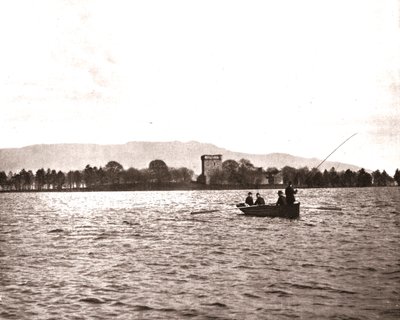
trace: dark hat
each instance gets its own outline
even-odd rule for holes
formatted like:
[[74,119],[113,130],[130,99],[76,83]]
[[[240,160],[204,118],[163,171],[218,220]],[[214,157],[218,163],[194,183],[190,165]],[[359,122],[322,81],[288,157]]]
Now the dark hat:
[[278,192],[278,195],[283,194],[283,193],[280,189]]
[[252,192],[248,192],[248,195],[252,195]]
[[257,193],[256,196],[259,196],[261,194]]

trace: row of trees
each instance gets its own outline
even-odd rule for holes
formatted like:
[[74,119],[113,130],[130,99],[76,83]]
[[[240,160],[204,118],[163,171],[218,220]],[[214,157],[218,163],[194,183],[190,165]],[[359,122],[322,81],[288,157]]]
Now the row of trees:
[[[362,169],[356,172],[349,169],[344,171],[337,172],[333,166],[329,171],[325,170],[322,172],[316,168],[310,169],[306,167],[296,169],[287,165],[280,170],[275,167],[270,167],[266,169],[256,167],[248,160],[242,159],[238,162],[231,160],[223,161],[221,170],[215,170],[211,175],[209,183],[219,185],[223,184],[230,185],[236,185],[244,187],[255,186],[265,184],[286,184],[291,180],[296,186],[307,187],[355,187],[378,186],[389,186],[395,183],[400,186],[400,172],[397,168],[395,175],[392,177],[387,174],[385,170],[381,171],[377,170],[371,174]],[[200,176],[198,180],[203,181],[204,177]]]
[[284,184],[291,180],[295,185],[309,187],[357,187],[380,186],[389,186],[394,185],[395,180],[399,186],[400,184],[400,172],[397,170],[394,177],[389,176],[386,171],[380,172],[380,170],[375,171],[371,174],[366,171],[363,168],[355,172],[349,169],[337,172],[333,166],[329,171],[325,170],[322,172],[314,168],[310,170],[307,167],[298,169],[290,167],[284,167],[282,170]]
[[15,190],[19,191],[26,190],[53,190],[91,188],[93,189],[97,187],[104,186],[128,184],[133,185],[159,185],[167,183],[190,183],[193,178],[194,172],[186,167],[176,168],[169,168],[163,160],[152,160],[147,168],[143,169],[129,168],[126,171],[121,164],[115,161],[111,161],[106,164],[104,168],[88,165],[82,170],[70,171],[66,173],[59,171],[49,169],[45,170],[43,168],[38,170],[34,173],[30,170],[23,169],[18,173],[9,172],[8,176],[4,171],[0,171],[0,187],[4,190]]
[[[30,170],[23,169],[18,173],[9,172],[8,176],[4,171],[0,171],[0,189],[5,190],[47,190],[80,189],[84,188],[93,189],[112,186],[131,185],[141,186],[145,188],[155,186],[185,184],[192,183],[194,171],[184,167],[178,168],[169,168],[163,160],[154,160],[149,163],[149,167],[144,169],[138,169],[131,167],[125,170],[121,164],[115,161],[110,161],[103,167],[99,167],[87,165],[83,170],[73,170],[66,173],[49,169],[39,169],[34,173]],[[314,168],[310,170],[306,167],[296,169],[287,165],[280,170],[272,166],[266,169],[255,167],[248,159],[242,159],[238,161],[232,160],[227,160],[222,163],[222,168],[212,173],[209,180],[211,185],[225,185],[239,187],[254,187],[269,184],[286,184],[291,180],[296,186],[303,187],[352,187],[385,186],[393,185],[395,181],[400,186],[400,172],[398,168],[392,178],[384,171],[376,170],[371,174],[362,169],[356,172],[349,169],[344,171],[337,172],[334,168],[322,172]],[[205,183],[205,177],[201,175],[196,180],[201,183]]]

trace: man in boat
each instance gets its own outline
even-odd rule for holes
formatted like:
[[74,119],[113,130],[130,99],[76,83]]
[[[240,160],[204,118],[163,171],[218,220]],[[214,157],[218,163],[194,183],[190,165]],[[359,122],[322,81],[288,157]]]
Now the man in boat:
[[245,203],[250,206],[254,205],[254,201],[252,195],[252,193],[250,192],[248,192],[248,196],[246,198]]
[[294,189],[291,181],[289,181],[288,185],[285,190],[286,200],[288,205],[292,205],[295,201],[295,197],[293,196],[297,193],[297,189]]
[[255,205],[265,205],[265,201],[264,200],[258,192],[256,195],[257,198],[254,204]]
[[278,197],[279,197],[276,203],[277,206],[282,206],[287,205],[287,201],[285,196],[284,196],[282,191],[280,189],[278,192]]

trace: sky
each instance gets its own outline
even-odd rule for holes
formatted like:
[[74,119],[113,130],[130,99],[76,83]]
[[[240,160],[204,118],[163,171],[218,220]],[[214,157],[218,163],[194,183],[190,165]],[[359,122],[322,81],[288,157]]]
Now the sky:
[[259,154],[281,152],[299,156],[323,159],[348,137],[357,133],[328,159],[357,165],[372,170],[385,170],[392,175],[400,165],[400,3],[394,0],[212,1],[169,1],[9,0],[0,2],[0,148],[15,148],[34,144],[71,143],[121,144],[131,141],[196,141],[210,143],[234,151]]

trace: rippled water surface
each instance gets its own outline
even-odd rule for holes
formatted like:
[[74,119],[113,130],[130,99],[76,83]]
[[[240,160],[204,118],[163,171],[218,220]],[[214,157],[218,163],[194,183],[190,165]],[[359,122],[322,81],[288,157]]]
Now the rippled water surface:
[[[400,188],[368,188],[364,189],[315,189],[299,190],[298,198],[301,203],[301,216],[299,220],[247,217],[240,215],[234,204],[243,201],[247,191],[203,191],[76,193],[26,193],[0,194],[0,319],[7,319],[307,319],[400,319]],[[261,190],[268,203],[276,200],[276,190]],[[195,215],[190,213],[205,210],[214,211]]]

